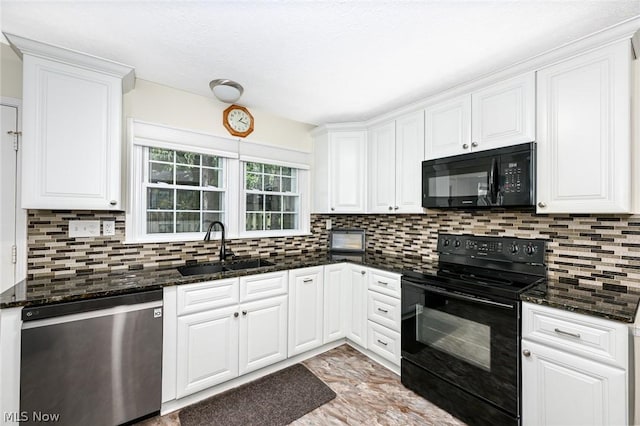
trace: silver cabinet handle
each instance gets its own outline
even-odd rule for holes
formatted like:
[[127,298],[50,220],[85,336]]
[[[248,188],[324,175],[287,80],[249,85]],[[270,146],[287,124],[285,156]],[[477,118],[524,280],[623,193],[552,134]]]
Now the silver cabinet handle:
[[243,316],[246,316],[247,315],[247,311],[245,310],[242,311]]
[[469,147],[470,146],[466,143],[462,145],[463,149],[468,149]]
[[530,350],[526,349],[523,349],[522,354],[526,357],[530,357],[531,353]]
[[304,279],[303,281],[304,283],[308,283],[313,281],[313,279],[307,278],[309,279]]
[[545,203],[541,201],[537,203],[538,207],[542,208],[546,207],[546,203]]
[[383,285],[387,286],[388,284],[389,283],[378,280],[377,282],[382,285]]
[[240,315],[239,314],[238,312],[234,312],[233,316],[234,314],[234,318],[235,316],[236,318]]
[[331,211],[335,211],[335,208],[333,207],[331,207]]
[[115,206],[117,203],[117,201],[115,200],[111,200],[110,202],[110,206],[111,205]]
[[361,271],[361,274],[364,275],[366,274],[366,271],[362,270],[364,271]]
[[385,346],[389,345],[388,344],[387,342],[382,341],[378,339],[377,338],[377,342]]
[[385,310],[381,308],[377,308],[377,310],[384,313],[388,313],[388,310]]
[[394,210],[398,210],[399,208],[399,206],[395,206],[394,209]]
[[554,330],[556,333],[572,337],[579,339],[581,338],[581,335],[578,333],[573,333],[561,330],[562,329],[556,328]]
[[472,142],[471,146],[473,147],[477,147],[478,145],[478,143],[476,142]]

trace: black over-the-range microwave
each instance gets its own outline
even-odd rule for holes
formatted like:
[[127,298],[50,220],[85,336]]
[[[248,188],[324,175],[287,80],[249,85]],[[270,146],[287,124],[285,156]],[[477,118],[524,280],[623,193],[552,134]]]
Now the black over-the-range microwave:
[[536,164],[535,143],[531,142],[517,145],[424,161],[422,163],[422,206],[426,208],[477,208],[500,207],[534,207],[535,199]]

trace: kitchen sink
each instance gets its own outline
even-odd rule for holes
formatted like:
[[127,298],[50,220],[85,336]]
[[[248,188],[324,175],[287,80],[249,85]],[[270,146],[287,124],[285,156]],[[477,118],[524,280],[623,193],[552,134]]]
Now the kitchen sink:
[[227,263],[224,265],[226,270],[238,270],[258,268],[268,266],[273,266],[273,263],[261,258],[254,259],[242,260]]
[[211,274],[225,271],[224,265],[220,263],[213,263],[209,264],[204,264],[188,265],[182,266],[177,268],[182,276],[198,275],[205,274]]
[[186,265],[176,268],[182,276],[210,274],[227,271],[233,271],[257,268],[269,266],[273,266],[273,263],[261,258],[257,258],[255,259],[239,260],[226,263],[214,263],[204,264]]

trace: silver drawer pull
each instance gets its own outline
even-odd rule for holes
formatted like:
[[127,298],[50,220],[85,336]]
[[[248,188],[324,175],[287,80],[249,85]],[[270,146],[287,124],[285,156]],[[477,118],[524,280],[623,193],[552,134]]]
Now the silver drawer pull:
[[304,279],[303,281],[304,283],[308,283],[313,281],[313,279]]
[[384,313],[388,313],[388,310],[385,310],[381,308],[377,308],[377,310]]
[[558,328],[555,328],[554,330],[555,332],[560,334],[569,336],[580,339],[581,338],[580,334],[576,333],[572,333],[570,332],[564,331]]
[[385,286],[389,284],[387,282],[379,281],[380,280],[376,281],[379,283],[377,284],[385,285]]
[[377,338],[377,342],[385,346],[389,345],[388,344],[387,342],[382,341],[378,339]]

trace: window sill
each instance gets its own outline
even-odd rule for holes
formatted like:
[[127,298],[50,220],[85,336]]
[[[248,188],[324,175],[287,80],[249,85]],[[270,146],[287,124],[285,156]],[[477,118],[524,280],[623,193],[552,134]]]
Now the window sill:
[[[159,235],[151,237],[129,238],[125,238],[124,244],[141,244],[164,243],[198,241],[203,241],[205,233],[200,233],[175,236],[175,234],[169,235]],[[284,233],[276,233],[268,231],[257,231],[254,233],[243,233],[240,235],[226,235],[226,240],[237,240],[263,238],[278,238],[300,236],[310,236],[313,234],[308,231],[295,231]],[[211,233],[211,240],[220,240],[222,236],[220,232]]]

